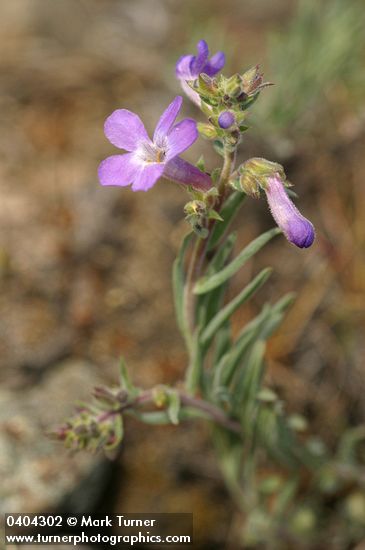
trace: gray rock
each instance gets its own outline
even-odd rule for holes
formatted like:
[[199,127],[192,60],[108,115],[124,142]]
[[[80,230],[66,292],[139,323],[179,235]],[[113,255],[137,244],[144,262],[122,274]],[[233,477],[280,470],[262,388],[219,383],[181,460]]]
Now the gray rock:
[[[96,367],[84,361],[73,360],[61,363],[46,373],[38,385],[25,390],[1,389],[0,395],[0,477],[2,481],[0,487],[0,514],[20,512],[36,513],[41,512],[50,512],[55,509],[63,502],[67,501],[80,511],[84,511],[94,504],[100,494],[109,465],[103,458],[83,452],[75,454],[68,451],[60,443],[49,438],[47,432],[59,425],[73,412],[74,403],[82,399],[88,400],[93,386],[101,382]],[[81,481],[89,478],[93,481],[87,485],[91,490],[87,491],[84,484],[81,493],[77,499],[77,491]]]

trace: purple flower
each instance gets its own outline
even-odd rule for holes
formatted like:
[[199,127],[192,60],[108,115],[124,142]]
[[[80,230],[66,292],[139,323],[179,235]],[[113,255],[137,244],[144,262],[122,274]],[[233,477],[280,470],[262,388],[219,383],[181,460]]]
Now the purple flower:
[[179,80],[184,91],[192,101],[199,105],[200,103],[200,99],[197,93],[188,85],[186,81],[193,81],[198,78],[199,74],[204,73],[211,77],[218,73],[223,67],[225,63],[225,54],[220,51],[218,52],[209,59],[209,49],[205,40],[200,40],[197,45],[198,54],[196,56],[190,55],[185,55],[180,57],[176,64],[176,75]]
[[198,136],[196,122],[191,119],[185,119],[174,125],[182,105],[182,96],[177,96],[164,112],[160,118],[154,132],[153,140],[150,139],[142,122],[138,116],[129,110],[119,109],[113,112],[105,121],[104,130],[106,136],[111,143],[117,147],[129,151],[124,154],[114,155],[101,162],[98,171],[99,180],[102,185],[127,186],[132,185],[132,191],[146,191],[152,187],[162,175],[180,183],[191,185],[200,190],[208,190],[212,185],[210,177],[178,156],[195,142]]
[[235,122],[235,118],[233,113],[229,111],[223,111],[219,116],[218,118],[218,122],[219,126],[223,129],[227,129],[231,127],[234,123]]
[[181,56],[177,62],[176,67],[176,72],[177,78],[185,80],[194,80],[198,78],[199,74],[204,73],[212,77],[222,69],[225,63],[225,54],[222,52],[218,52],[209,59],[209,49],[205,40],[200,40],[197,45],[198,56],[188,55]]
[[265,189],[271,212],[277,224],[282,230],[289,241],[297,246],[301,248],[307,248],[311,246],[314,240],[315,236],[314,228],[310,221],[305,218],[298,210],[289,198],[286,192],[281,178],[279,174],[275,174],[267,178],[267,182]]

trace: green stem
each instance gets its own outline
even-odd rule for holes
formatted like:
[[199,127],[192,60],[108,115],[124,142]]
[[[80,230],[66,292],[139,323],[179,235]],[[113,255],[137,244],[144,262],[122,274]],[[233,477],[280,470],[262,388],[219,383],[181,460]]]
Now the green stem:
[[[196,332],[196,297],[193,291],[194,285],[202,270],[207,250],[207,243],[215,222],[213,219],[208,228],[209,233],[207,239],[202,239],[197,237],[190,260],[184,292],[184,297],[185,317],[189,335],[189,340],[188,344],[190,360],[186,375],[186,386],[189,393],[193,394],[199,389],[201,376],[202,363],[200,346]],[[225,148],[224,160],[218,187],[219,195],[216,208],[219,211],[224,201],[225,196],[229,179],[234,168],[236,151],[232,151]]]
[[[182,409],[186,409],[191,412],[196,411],[197,415],[213,422],[229,431],[239,435],[243,433],[239,422],[231,418],[219,407],[200,398],[194,397],[180,390],[173,390],[177,391]],[[146,405],[155,405],[154,391],[150,389],[142,392],[136,398],[114,410],[104,412],[95,420],[103,421],[116,415],[126,412],[141,412],[140,408]],[[160,408],[160,413],[167,409]]]
[[201,348],[199,340],[199,334],[196,328],[193,337],[189,364],[186,372],[185,381],[186,385],[186,389],[189,394],[193,395],[199,390],[201,383],[201,377],[203,365],[202,361]]
[[235,161],[236,155],[236,150],[232,151],[225,148],[224,157],[224,161],[218,186],[219,194],[222,202],[223,202],[226,190],[226,187],[230,177],[234,168]]
[[195,310],[196,298],[193,292],[193,289],[197,276],[199,261],[200,251],[205,242],[197,236],[193,249],[189,264],[184,291],[184,304],[185,316],[187,327],[191,336],[194,334],[195,326]]

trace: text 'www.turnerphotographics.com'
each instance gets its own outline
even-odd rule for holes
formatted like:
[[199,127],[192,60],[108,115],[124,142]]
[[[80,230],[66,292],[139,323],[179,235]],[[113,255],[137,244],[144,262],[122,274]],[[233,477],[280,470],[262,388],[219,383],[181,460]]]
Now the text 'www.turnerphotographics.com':
[[43,515],[29,514],[5,514],[5,544],[67,544],[73,546],[81,544],[98,544],[103,543],[112,546],[124,546],[132,547],[137,544],[154,545],[190,545],[193,541],[193,521],[192,514],[167,514],[109,514],[105,515],[73,514],[47,514]]

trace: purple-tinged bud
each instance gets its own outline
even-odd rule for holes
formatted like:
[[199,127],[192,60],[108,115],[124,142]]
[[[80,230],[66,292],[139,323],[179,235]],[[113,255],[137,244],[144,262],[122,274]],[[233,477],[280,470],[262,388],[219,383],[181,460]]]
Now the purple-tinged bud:
[[218,118],[218,122],[219,126],[223,129],[227,129],[231,127],[234,123],[235,122],[235,118],[233,113],[229,111],[225,111],[220,114]]
[[267,178],[266,183],[265,190],[269,206],[272,214],[277,224],[282,230],[289,241],[297,246],[301,248],[307,248],[311,246],[314,240],[315,236],[314,228],[311,222],[303,216],[289,198],[286,192],[280,175],[277,173]]
[[263,88],[272,85],[272,83],[263,81],[263,73],[259,73],[259,64],[244,73],[241,77],[242,82],[241,87],[242,91],[249,96],[254,95]]

